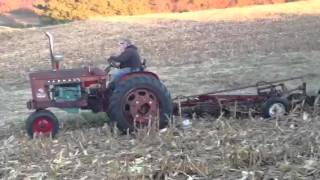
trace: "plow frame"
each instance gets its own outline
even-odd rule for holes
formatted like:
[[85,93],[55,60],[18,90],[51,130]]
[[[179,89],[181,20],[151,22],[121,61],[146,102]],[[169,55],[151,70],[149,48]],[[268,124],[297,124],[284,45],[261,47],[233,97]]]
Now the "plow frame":
[[[222,113],[227,114],[241,115],[256,114],[261,114],[263,104],[265,104],[269,99],[274,98],[280,98],[287,101],[292,109],[297,103],[302,103],[307,96],[306,91],[306,84],[303,80],[302,76],[279,80],[267,82],[263,81],[257,83],[253,85],[215,91],[196,95],[186,96],[179,96],[174,99],[174,115],[185,116],[190,116],[195,113],[197,115],[207,115],[220,116]],[[247,94],[228,94],[233,92],[252,88],[256,88],[256,94],[251,95]],[[288,89],[286,83],[284,82],[293,81],[296,80],[301,80],[302,82],[300,85],[294,88]]]

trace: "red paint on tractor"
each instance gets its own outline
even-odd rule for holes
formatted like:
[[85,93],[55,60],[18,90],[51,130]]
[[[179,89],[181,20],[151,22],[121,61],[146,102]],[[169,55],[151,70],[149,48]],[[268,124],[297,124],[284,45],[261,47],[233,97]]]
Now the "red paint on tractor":
[[58,70],[60,69],[60,67],[59,63],[55,63],[56,67],[55,66],[56,70]]
[[147,89],[134,89],[134,90],[128,93],[125,97],[125,105],[123,110],[128,117],[129,118],[136,122],[134,123],[143,124],[148,124],[149,122],[150,121],[155,119],[158,115],[159,102],[158,102],[157,98],[154,93]]
[[99,83],[95,80],[91,81],[85,81],[84,84],[85,87],[89,87],[89,86]]
[[125,76],[121,77],[120,82],[123,81],[128,80],[130,78],[144,76],[151,76],[158,80],[159,80],[159,77],[154,73],[146,71],[142,71],[140,72],[133,72],[129,74],[128,74]]
[[53,122],[49,119],[45,117],[38,117],[40,118],[36,119],[33,125],[34,134],[37,136],[41,134],[43,134],[47,136],[49,136],[51,132],[52,133],[54,126]]
[[50,70],[34,72],[29,74],[32,91],[32,100],[28,102],[28,108],[37,109],[44,109],[50,107],[65,108],[69,108],[78,107],[82,108],[87,106],[87,102],[86,99],[81,99],[77,101],[69,102],[55,102],[50,98],[49,93],[45,94],[41,97],[37,96],[39,91],[48,92],[50,91],[50,86],[53,85],[63,84],[70,83],[81,83],[81,87],[85,88],[89,86],[93,83],[97,84],[96,83],[100,84],[101,91],[106,89],[106,82],[107,80],[106,73],[102,70],[98,68],[86,68],[72,69],[62,69],[55,71]]

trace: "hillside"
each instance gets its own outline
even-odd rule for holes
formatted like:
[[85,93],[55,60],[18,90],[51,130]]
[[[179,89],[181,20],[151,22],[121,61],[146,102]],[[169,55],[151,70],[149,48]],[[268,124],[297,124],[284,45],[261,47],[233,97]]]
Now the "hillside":
[[[99,14],[103,16],[134,15],[150,13],[186,12],[210,9],[236,7],[268,4],[289,2],[292,0],[213,0],[196,0],[198,1],[180,0],[175,1],[167,0],[144,0],[135,2],[135,0],[126,1],[109,1],[106,0],[102,1],[99,0],[95,1],[68,1],[68,3],[64,3],[64,1],[52,1],[50,6],[48,4],[47,11],[41,13],[60,20],[81,19],[94,18]],[[30,0],[0,0],[0,26],[17,27],[25,27],[46,25],[53,22],[46,19],[41,20],[39,16],[35,13],[35,9],[33,5],[36,2],[40,2],[42,1]],[[100,6],[100,9],[95,9]],[[38,11],[39,14],[42,11]]]
[[[182,0],[172,1],[164,0],[158,1],[160,0],[149,0],[149,4],[152,4],[152,8],[159,12],[179,12],[188,10],[188,11],[204,9],[217,8],[227,8],[237,6],[244,6],[260,4],[268,4],[279,3],[290,2],[290,0],[240,0],[236,1],[232,0],[200,0],[193,2],[194,1]],[[0,0],[0,14],[5,13],[16,10],[23,9],[34,9],[33,5],[36,0]]]
[[[63,127],[57,140],[40,139],[36,140],[29,140],[24,130],[24,121],[30,112],[26,108],[25,102],[30,98],[28,73],[37,70],[50,68],[48,46],[43,31],[49,31],[54,35],[56,50],[65,55],[64,67],[69,68],[78,67],[92,63],[102,68],[106,66],[105,58],[117,51],[119,38],[128,37],[133,40],[140,49],[141,53],[148,61],[149,70],[157,73],[172,92],[172,96],[192,94],[214,90],[245,85],[265,80],[271,80],[307,74],[319,74],[320,60],[320,39],[319,35],[320,23],[319,0],[302,2],[207,11],[195,13],[162,14],[133,17],[118,17],[97,19],[47,27],[23,29],[0,28],[0,98],[3,102],[0,106],[0,179],[64,179],[165,179],[248,179],[252,180],[279,179],[320,179],[319,117],[316,112],[307,116],[297,110],[285,118],[270,121],[259,118],[237,119],[220,117],[194,118],[192,128],[188,129],[183,128],[179,116],[175,120],[176,125],[164,131],[149,133],[142,131],[133,136],[122,136],[111,134],[108,126],[94,127],[104,117],[91,115],[85,112],[79,115],[70,115],[54,110],[63,123]],[[320,89],[319,75],[306,80],[311,94]]]
[[130,22],[131,21],[135,23],[143,22],[148,20],[152,21],[157,19],[174,20],[199,21],[248,21],[258,19],[271,19],[275,20],[279,19],[284,15],[290,16],[293,15],[316,15],[320,14],[320,0],[306,0],[308,1],[303,1],[286,3],[282,4],[262,5],[258,5],[247,7],[236,7],[225,9],[205,10],[196,12],[174,13],[166,13],[145,15],[137,16],[125,16],[111,17],[107,18],[103,17],[99,18],[93,18],[97,20],[118,21]]

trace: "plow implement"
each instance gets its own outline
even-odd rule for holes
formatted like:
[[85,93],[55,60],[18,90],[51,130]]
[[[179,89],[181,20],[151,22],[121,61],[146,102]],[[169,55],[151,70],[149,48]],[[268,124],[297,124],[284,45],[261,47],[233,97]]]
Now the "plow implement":
[[[225,115],[233,115],[237,116],[250,115],[260,115],[265,118],[270,118],[284,115],[299,104],[306,102],[312,105],[315,98],[307,95],[306,90],[306,84],[303,80],[305,76],[298,76],[300,77],[295,77],[268,82],[262,81],[252,85],[215,91],[196,95],[186,96],[179,96],[173,99],[174,103],[173,115],[190,116],[194,114],[199,116],[208,115],[219,116],[223,113]],[[255,94],[237,94],[235,93],[241,90],[252,89],[255,88]],[[290,88],[285,84],[290,81],[300,81],[301,83],[297,86],[293,88]]]

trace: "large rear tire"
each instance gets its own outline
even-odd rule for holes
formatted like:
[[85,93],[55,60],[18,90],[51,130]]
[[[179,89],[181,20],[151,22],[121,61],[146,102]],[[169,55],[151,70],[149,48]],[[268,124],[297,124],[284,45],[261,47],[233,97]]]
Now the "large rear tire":
[[118,83],[110,99],[110,103],[108,109],[108,113],[109,117],[112,122],[116,122],[118,129],[125,133],[128,129],[131,132],[135,130],[135,127],[143,127],[149,125],[158,121],[159,128],[164,128],[168,123],[168,122],[171,117],[173,108],[170,94],[166,87],[157,79],[153,77],[149,76],[145,76],[141,75],[143,76],[129,78],[128,80],[122,81]]

